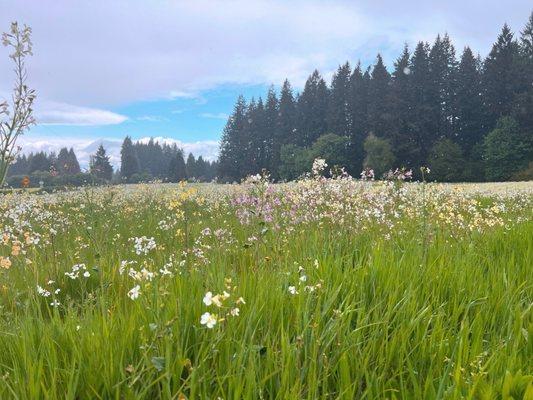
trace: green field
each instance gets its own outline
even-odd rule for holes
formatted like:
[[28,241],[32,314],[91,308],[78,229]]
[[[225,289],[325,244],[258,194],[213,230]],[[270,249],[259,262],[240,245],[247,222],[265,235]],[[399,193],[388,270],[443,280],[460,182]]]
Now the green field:
[[260,179],[239,185],[149,185],[90,188],[49,194],[17,193],[0,195],[2,237],[0,266],[0,399],[485,399],[533,399],[533,182],[517,184],[447,185],[407,183],[360,182],[346,179],[311,178],[294,183],[273,186]]

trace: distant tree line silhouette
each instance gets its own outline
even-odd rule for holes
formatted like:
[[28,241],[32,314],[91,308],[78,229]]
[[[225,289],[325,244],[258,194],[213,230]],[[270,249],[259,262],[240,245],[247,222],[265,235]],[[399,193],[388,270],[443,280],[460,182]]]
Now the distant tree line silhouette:
[[103,145],[99,146],[96,152],[90,156],[89,165],[87,171],[82,171],[76,155],[73,148],[61,148],[59,153],[42,151],[34,153],[18,155],[8,172],[7,185],[13,187],[18,187],[22,185],[23,178],[28,176],[32,186],[58,186],[67,185],[78,186],[86,184],[121,183],[136,183],[157,180],[168,182],[178,182],[184,180],[206,182],[216,179],[217,163],[204,160],[202,156],[196,157],[190,153],[185,161],[183,150],[174,145],[160,144],[151,138],[147,143],[133,142],[130,137],[126,137],[122,143],[121,154],[121,167],[115,172]]

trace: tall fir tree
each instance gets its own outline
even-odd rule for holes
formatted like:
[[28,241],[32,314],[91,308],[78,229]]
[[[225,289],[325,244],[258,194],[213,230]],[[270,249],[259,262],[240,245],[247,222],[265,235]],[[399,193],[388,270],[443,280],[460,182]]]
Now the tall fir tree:
[[279,104],[278,124],[277,135],[280,140],[280,144],[294,144],[298,141],[295,139],[296,133],[296,105],[291,85],[289,81],[285,80],[281,90]]
[[429,151],[433,144],[436,130],[436,125],[434,108],[431,100],[434,95],[431,82],[431,75],[429,67],[429,45],[423,42],[419,42],[416,47],[411,60],[411,65],[410,69],[411,73],[411,105],[409,117],[410,121],[412,140],[411,138],[412,146],[410,150],[409,163],[406,167],[415,168],[425,165]]
[[72,147],[69,149],[68,158],[68,167],[69,165],[68,172],[70,174],[79,174],[81,171],[80,165],[76,155]]
[[391,77],[384,64],[382,57],[379,53],[372,70],[369,91],[368,115],[369,119],[369,131],[373,132],[376,136],[387,138],[391,137],[392,125],[392,120],[390,96],[390,91]]
[[349,169],[354,174],[358,173],[363,169],[364,149],[363,145],[369,129],[368,120],[368,100],[371,77],[368,69],[364,72],[362,71],[360,61],[355,68],[350,78],[350,117],[351,121],[350,140],[350,152],[352,155],[352,164]]
[[265,144],[265,159],[261,166],[269,171],[273,178],[277,178],[277,169],[279,166],[279,159],[280,149],[283,141],[283,137],[279,125],[279,102],[275,91],[273,87],[270,87],[268,92],[266,101],[264,107],[263,116],[261,117],[260,126],[262,140]]
[[316,69],[307,80],[303,91],[298,99],[297,107],[298,111],[297,126],[297,131],[295,137],[295,145],[306,147],[311,146],[316,139],[327,131],[327,116],[329,96],[329,92],[326,83]]
[[350,104],[350,100],[351,90],[350,85],[351,69],[348,62],[338,68],[332,79],[327,117],[328,123],[328,132],[331,133],[342,136],[350,136],[352,128],[352,122]]
[[106,153],[106,151],[102,144],[98,148],[95,154],[91,156],[90,161],[90,173],[97,178],[102,179],[106,181],[110,181],[112,177],[113,172],[113,168],[110,163],[109,158]]
[[62,147],[64,148],[61,148],[57,156],[56,167],[59,174],[64,175],[69,173],[69,151],[66,147]]
[[246,129],[247,120],[246,119],[246,103],[243,96],[239,96],[222,134],[218,167],[218,176],[221,181],[235,181],[239,180],[243,177],[242,173],[244,165],[243,159],[247,151],[246,146],[248,141]]
[[476,145],[481,143],[487,130],[485,125],[486,115],[482,95],[481,68],[479,60],[475,58],[473,52],[468,46],[464,48],[459,65],[457,75],[457,90],[455,107],[457,111],[457,119],[454,132],[455,134],[454,140],[460,145],[467,158],[473,156],[472,152]]
[[187,180],[187,170],[183,155],[183,151],[179,148],[171,159],[169,164],[168,169],[167,177],[170,182],[178,182],[182,181]]
[[526,25],[522,31],[519,43],[519,59],[518,72],[520,76],[520,82],[517,93],[513,101],[512,115],[518,122],[522,130],[529,135],[531,141],[533,141],[533,51],[533,12],[532,12]]
[[487,110],[488,130],[492,129],[500,117],[509,115],[513,104],[514,97],[518,89],[519,84],[517,71],[518,51],[518,46],[509,27],[506,23],[502,30],[484,63],[483,79],[484,99]]
[[127,182],[131,180],[132,175],[140,173],[139,161],[136,150],[130,137],[127,135],[122,144],[121,151],[121,165],[120,174],[122,179]]
[[262,168],[267,168],[269,150],[271,143],[269,139],[272,137],[272,132],[266,129],[265,120],[265,109],[261,96],[257,102],[253,98],[247,109],[247,121],[246,128],[248,132],[249,142],[246,147],[246,151],[243,155],[247,162],[243,165],[242,176],[258,173]]
[[188,178],[197,178],[198,176],[196,163],[196,159],[192,153],[189,153],[186,162],[186,170]]
[[411,119],[412,115],[411,108],[412,105],[410,55],[409,49],[406,44],[401,55],[394,64],[394,70],[392,74],[391,94],[392,132],[390,136],[390,142],[397,162],[399,166],[407,166],[412,164],[412,152],[416,147],[416,143],[414,143],[411,128]]
[[429,53],[429,62],[430,78],[429,82],[431,114],[434,119],[435,124],[433,132],[427,132],[431,135],[430,139],[432,143],[439,139],[452,136],[453,126],[455,119],[455,104],[457,69],[457,62],[455,56],[455,50],[447,34],[442,37],[438,35]]

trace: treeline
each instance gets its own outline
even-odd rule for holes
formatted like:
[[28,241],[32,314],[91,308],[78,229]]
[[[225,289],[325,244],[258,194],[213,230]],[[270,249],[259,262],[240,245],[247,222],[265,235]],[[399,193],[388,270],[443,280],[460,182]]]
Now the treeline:
[[82,171],[78,160],[73,148],[62,148],[57,154],[54,152],[47,153],[43,151],[26,155],[19,155],[10,167],[8,171],[7,185],[11,187],[22,187],[27,177],[29,180],[29,186],[33,187],[40,186],[48,187],[65,186],[81,186],[89,184],[101,184],[110,183],[114,178],[113,168],[102,144],[100,145],[95,153],[90,156],[90,161],[88,171]]
[[55,152],[47,153],[43,151],[27,155],[23,154],[18,156],[8,170],[7,179],[6,183],[10,187],[19,187],[23,185],[23,178],[28,177],[30,186],[35,187],[40,185],[47,186],[74,185],[79,186],[95,179],[90,174],[82,172],[76,154],[72,148],[69,149],[65,147],[61,149],[57,155]]
[[223,132],[220,149],[218,178],[223,181],[236,181],[267,168],[274,179],[292,179],[309,170],[312,158],[323,157],[330,166],[336,165],[344,167],[353,175],[358,175],[363,168],[372,168],[378,176],[395,167],[411,168],[416,172],[421,165],[432,168],[431,179],[446,181],[467,181],[533,179],[533,12],[519,38],[515,38],[506,24],[484,61],[466,46],[459,59],[448,35],[438,36],[432,45],[419,41],[413,52],[406,46],[389,73],[379,53],[374,65],[365,69],[358,62],[353,70],[348,62],[340,66],[328,86],[317,70],[309,77],[302,92],[295,95],[289,82],[285,81],[279,94],[271,87],[265,99],[247,101],[240,95]]
[[190,153],[185,161],[183,150],[174,145],[160,144],[152,139],[147,143],[133,143],[130,137],[126,137],[122,145],[121,154],[121,168],[115,172],[103,144],[99,146],[96,152],[90,156],[89,169],[82,171],[76,155],[73,149],[63,148],[57,154],[53,152],[47,153],[43,151],[27,155],[23,154],[18,156],[8,170],[7,185],[11,187],[21,187],[25,178],[29,177],[29,185],[33,187],[40,186],[52,187],[57,186],[80,186],[90,184],[126,183],[135,183],[159,180],[166,182],[178,182],[184,180],[206,182],[216,179],[217,163],[204,160],[202,156],[196,158]]
[[126,137],[122,144],[121,153],[121,162],[120,177],[123,182],[132,183],[156,179],[168,182],[179,182],[185,180],[208,182],[216,178],[217,163],[204,160],[202,156],[196,158],[190,152],[185,161],[183,149],[178,148],[176,144],[171,145],[165,144],[161,145],[156,141],[150,139],[148,143],[133,142],[130,137]]

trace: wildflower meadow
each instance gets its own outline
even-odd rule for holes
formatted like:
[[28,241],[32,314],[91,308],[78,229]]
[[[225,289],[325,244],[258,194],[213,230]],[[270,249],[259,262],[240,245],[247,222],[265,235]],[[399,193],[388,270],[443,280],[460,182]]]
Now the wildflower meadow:
[[343,176],[325,178],[319,173],[324,166],[316,162],[314,174],[293,183],[271,184],[266,176],[252,176],[241,184],[150,184],[92,187],[47,193],[14,192],[0,195],[2,238],[0,246],[0,399],[533,399],[533,285],[533,183],[441,184],[403,181],[407,172],[399,172],[386,181],[372,181],[368,170],[361,180]]

